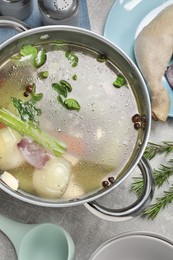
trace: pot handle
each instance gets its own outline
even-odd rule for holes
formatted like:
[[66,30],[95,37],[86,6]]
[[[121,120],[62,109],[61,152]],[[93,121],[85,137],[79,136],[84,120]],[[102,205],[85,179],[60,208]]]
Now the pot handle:
[[27,24],[20,20],[16,18],[9,16],[0,16],[0,28],[10,28],[14,29],[19,32],[28,31],[26,30],[31,29],[31,27],[27,25]]
[[154,179],[152,174],[152,170],[148,161],[146,158],[142,157],[138,165],[139,168],[142,173],[144,182],[144,186],[143,191],[140,197],[131,205],[125,208],[119,209],[110,209],[100,205],[95,201],[92,201],[88,203],[85,203],[84,206],[91,212],[95,215],[105,220],[112,221],[122,221],[130,219],[140,214],[149,204],[150,203],[154,193]]

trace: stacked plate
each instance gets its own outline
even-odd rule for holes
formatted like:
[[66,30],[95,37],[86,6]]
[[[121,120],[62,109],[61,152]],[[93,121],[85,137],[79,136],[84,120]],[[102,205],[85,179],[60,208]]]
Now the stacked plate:
[[99,247],[93,254],[89,260],[173,260],[173,242],[170,241],[163,237],[159,236],[156,234],[136,232],[137,233],[128,233],[120,235],[109,240]]

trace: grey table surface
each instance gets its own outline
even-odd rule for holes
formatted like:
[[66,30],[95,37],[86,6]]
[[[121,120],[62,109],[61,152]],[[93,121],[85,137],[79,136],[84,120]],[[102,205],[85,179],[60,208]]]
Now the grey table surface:
[[[125,222],[110,222],[100,219],[92,214],[82,205],[69,208],[48,208],[27,204],[12,197],[1,190],[0,193],[0,213],[7,217],[22,223],[41,223],[48,222],[60,225],[64,227],[69,232],[73,239],[76,247],[76,260],[87,260],[95,249],[107,240],[121,233],[135,231],[147,231],[159,234],[173,241],[173,207],[171,205],[159,214],[156,219],[152,221],[140,216]],[[115,0],[87,0],[90,20],[92,30],[97,33],[102,34],[104,26],[105,20],[111,7]],[[134,200],[135,196],[129,192],[129,188],[132,182],[132,176],[138,174],[138,169],[136,169],[134,173],[129,177],[112,193],[105,196],[102,200],[102,202],[118,207],[126,206]],[[169,140],[173,140],[172,119],[168,119],[166,123],[152,122],[150,141],[159,142]],[[0,234],[0,260],[13,260],[17,259],[13,247],[10,242],[1,231]],[[156,167],[166,159],[162,156],[152,161],[152,167]],[[155,197],[160,196],[166,188],[166,184],[161,190],[156,190]]]

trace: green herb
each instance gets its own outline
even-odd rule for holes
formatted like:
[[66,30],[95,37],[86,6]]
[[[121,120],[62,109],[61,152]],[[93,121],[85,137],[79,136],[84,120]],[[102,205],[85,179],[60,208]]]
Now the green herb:
[[[173,185],[169,190],[164,192],[164,196],[160,197],[161,198],[156,198],[156,203],[152,204],[147,208],[143,211],[143,216],[145,216],[152,220],[157,216],[161,209],[163,209],[170,204],[173,200]],[[170,152],[173,152],[173,142],[167,142],[169,141],[165,142],[161,142],[163,143],[161,145],[149,142],[144,153],[145,157],[149,159],[150,160],[156,156],[158,154],[165,153],[166,157]],[[153,170],[153,175],[156,187],[159,189],[165,182],[169,183],[168,182],[169,177],[173,175],[173,165],[169,166],[161,164],[159,168]],[[142,177],[135,177],[131,187],[131,191],[132,190],[136,192],[138,196],[140,196],[142,192],[144,183]],[[172,159],[168,161],[170,162],[169,163],[173,164],[173,159]]]
[[30,137],[36,142],[55,154],[57,156],[61,156],[66,150],[66,145],[62,142],[56,138],[53,137],[49,135],[45,132],[36,126],[27,122],[21,121],[20,118],[17,117],[11,113],[11,112],[4,108],[1,108],[0,111],[0,122],[4,123],[6,126],[10,127],[15,130],[23,136],[27,136]]
[[34,84],[32,85],[31,100],[33,104],[39,101],[43,98],[43,93],[40,93],[36,94],[36,85]]
[[64,106],[64,101],[62,97],[63,96],[58,95],[57,99],[60,104]]
[[40,67],[41,66],[45,63],[46,59],[46,54],[44,50],[42,50],[44,49],[40,50],[37,54],[36,58],[34,60],[34,64],[36,68]]
[[107,61],[107,57],[105,55],[101,54],[97,57],[97,61],[99,62],[103,62]]
[[38,75],[40,79],[44,79],[48,78],[49,74],[48,71],[42,71],[38,73]]
[[153,220],[158,214],[160,211],[161,210],[165,208],[171,203],[172,203],[173,199],[173,187],[172,185],[168,192],[167,190],[164,192],[164,196],[160,198],[156,198],[156,203],[155,203],[151,205],[146,209],[144,210],[143,215],[143,216],[147,216],[148,218]]
[[133,179],[134,181],[131,186],[131,191],[134,191],[139,197],[141,194],[143,189],[144,181],[143,183],[143,178],[141,177],[134,177]]
[[70,92],[72,91],[72,87],[71,86],[69,82],[68,84],[68,82],[64,80],[60,80],[58,83],[54,83],[52,84],[52,88],[58,92],[58,94],[59,94],[57,98],[58,102],[66,108],[70,110],[75,110],[79,111],[80,110],[80,106],[78,102],[74,99],[73,98],[63,99],[64,98],[62,97],[67,98],[68,94],[68,92]]
[[38,108],[36,108],[35,104],[43,98],[43,93],[40,93],[36,94],[36,86],[37,85],[33,84],[32,85],[31,99],[25,102],[23,100],[19,99],[18,99],[14,97],[11,98],[14,106],[17,110],[20,116],[21,120],[26,121],[32,121],[36,123],[38,123],[38,116],[42,115],[41,114],[41,110]]
[[59,95],[57,98],[58,102],[62,105],[69,110],[74,110],[79,111],[80,109],[80,105],[75,99],[71,98],[65,99],[63,100],[62,96]]
[[159,168],[154,170],[154,174],[153,172],[154,176],[155,182],[158,187],[161,187],[163,184],[164,183],[167,181],[168,181],[169,178],[172,174],[173,176],[173,166],[168,166],[161,164]]
[[26,101],[28,102],[23,102],[23,101],[14,97],[11,98],[14,106],[18,111],[22,120],[25,121],[32,121],[36,123],[38,123],[38,119],[37,117],[41,115],[41,110],[35,107],[32,101],[33,100]]
[[[167,180],[168,182],[169,177],[173,175],[173,166],[168,166],[161,164],[159,168],[153,170],[153,174],[155,182],[156,187],[160,188]],[[131,187],[132,190],[136,192],[138,196],[140,196],[142,192],[143,188],[143,178],[141,177],[135,177]]]
[[72,67],[76,67],[78,64],[78,58],[70,49],[65,52],[65,57],[69,60],[72,65]]
[[66,86],[63,85],[59,83],[53,83],[52,86],[52,88],[56,91],[61,95],[66,98],[67,96],[68,91],[67,90]]
[[65,86],[69,93],[70,92],[72,91],[72,87],[71,86],[69,82],[68,84],[68,82],[64,80],[60,80],[60,84],[64,86],[64,88]]
[[126,80],[123,75],[118,75],[116,79],[113,83],[113,85],[117,88],[119,88],[126,85],[127,81],[126,83]]
[[20,54],[25,57],[25,56],[29,56],[30,55],[34,57],[35,59],[37,56],[37,51],[36,47],[34,47],[31,45],[24,45],[20,50]]
[[32,103],[33,101],[36,102],[40,101],[43,97],[43,93],[33,94],[31,92],[32,99]]
[[150,142],[148,144],[144,153],[145,157],[150,160],[156,156],[157,154],[166,153],[167,156],[171,151],[172,153],[173,149],[173,142],[169,141],[165,142],[161,142],[163,143],[161,145]]
[[72,91],[72,87],[71,87],[70,83],[66,82],[68,81],[62,80],[61,81],[57,83],[53,83],[52,86],[52,88],[56,91],[61,95],[66,98],[68,94],[68,92],[71,92]]
[[77,79],[77,75],[75,73],[72,77],[72,79],[76,81]]
[[31,45],[24,45],[20,50],[20,54],[25,57],[27,56],[31,56],[33,58],[34,62],[34,66],[37,68],[41,66],[45,63],[46,59],[46,54],[44,50],[43,49],[39,51],[38,52],[37,48]]
[[67,109],[71,110],[75,110],[79,111],[80,109],[80,105],[79,104],[75,99],[69,98],[70,99],[66,99],[64,102],[64,105]]

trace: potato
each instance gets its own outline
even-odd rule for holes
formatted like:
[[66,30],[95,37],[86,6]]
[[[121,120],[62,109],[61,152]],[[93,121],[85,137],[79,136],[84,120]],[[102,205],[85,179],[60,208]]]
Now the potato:
[[49,159],[49,160],[46,164],[42,169],[35,169],[33,173],[33,186],[37,194],[42,197],[54,199],[59,198],[63,195],[67,188],[69,183],[71,172],[71,163],[63,158],[60,158],[54,157]]
[[24,159],[19,150],[18,149],[17,144],[21,139],[22,138],[20,134],[19,134],[14,130],[8,127],[0,129],[0,169],[3,170],[8,170],[19,167],[20,166],[24,163]]

